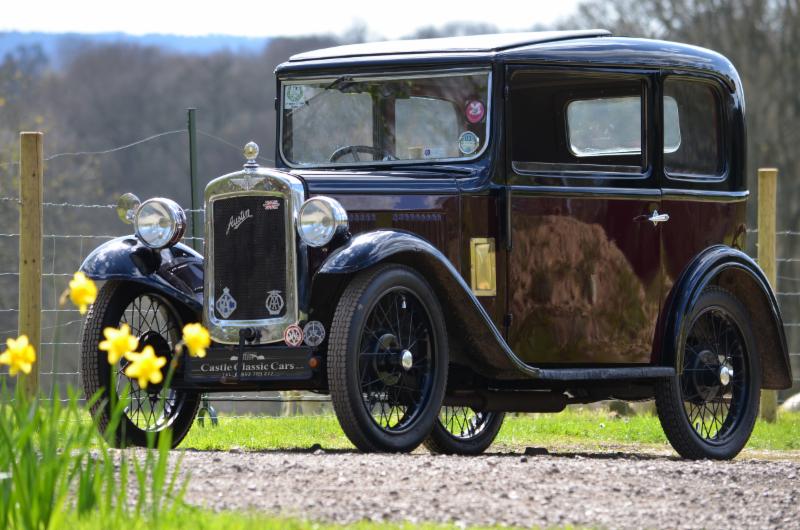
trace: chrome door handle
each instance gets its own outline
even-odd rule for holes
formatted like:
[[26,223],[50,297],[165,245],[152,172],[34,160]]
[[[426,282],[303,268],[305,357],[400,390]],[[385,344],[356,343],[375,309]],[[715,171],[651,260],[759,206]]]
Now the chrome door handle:
[[668,221],[670,218],[667,213],[663,213],[659,214],[660,213],[655,209],[647,220],[653,223],[654,226],[659,223]]

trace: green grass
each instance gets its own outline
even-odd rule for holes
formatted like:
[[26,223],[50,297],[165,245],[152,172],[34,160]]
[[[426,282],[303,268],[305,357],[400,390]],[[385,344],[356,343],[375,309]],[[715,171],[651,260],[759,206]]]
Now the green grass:
[[[495,443],[495,450],[520,450],[528,446],[544,447],[552,451],[568,449],[596,449],[616,445],[637,445],[665,448],[669,447],[658,420],[654,415],[646,414],[627,417],[619,417],[601,410],[569,409],[563,413],[508,416]],[[202,450],[225,450],[235,447],[251,450],[308,449],[316,445],[326,449],[353,449],[332,415],[279,418],[264,417],[228,418],[221,416],[219,427],[194,427],[180,447]],[[759,421],[748,445],[749,449],[778,451],[783,450],[800,450],[800,414],[781,414],[778,423],[770,424]]]
[[[194,530],[250,530],[256,528],[260,530],[364,530],[372,529],[387,530],[455,530],[462,527],[448,524],[371,522],[367,521],[344,525],[316,522],[293,518],[277,517],[249,512],[213,512],[209,510],[188,507],[172,514],[166,515],[155,523],[151,520],[144,519],[126,520],[116,519],[110,520],[92,516],[74,519],[64,526],[76,530],[94,530],[102,528],[104,530],[132,530],[175,529],[190,528]],[[470,526],[470,530],[498,529],[502,527]],[[566,529],[571,529],[576,527],[558,527]],[[502,529],[513,530],[509,526]]]

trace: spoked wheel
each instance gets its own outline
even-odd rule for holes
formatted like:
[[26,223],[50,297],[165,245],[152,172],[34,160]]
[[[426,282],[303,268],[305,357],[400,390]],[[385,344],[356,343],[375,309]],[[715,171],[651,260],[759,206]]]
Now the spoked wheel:
[[476,411],[469,407],[460,407],[443,406],[435,423],[430,435],[425,442],[425,446],[434,453],[473,455],[483,453],[493,442],[502,424],[505,414],[501,412],[484,412]]
[[[153,347],[157,356],[172,358],[173,352],[181,337],[181,320],[179,314],[168,300],[152,290],[137,284],[118,282],[107,282],[101,290],[84,323],[82,346],[83,380],[85,396],[90,397],[102,389],[105,397],[94,405],[92,413],[99,416],[101,429],[105,429],[110,422],[111,413],[105,389],[111,384],[116,398],[124,404],[124,414],[112,440],[120,447],[129,445],[148,446],[148,432],[156,441],[159,433],[171,427],[173,434],[172,442],[175,447],[188,433],[200,403],[200,394],[164,388],[163,384],[149,385],[143,390],[136,380],[128,377],[123,373],[129,362],[124,358],[114,367],[108,365],[106,352],[98,350],[98,344],[103,338],[103,328],[129,324],[132,335],[138,337],[140,350],[148,345]],[[169,363],[164,368],[165,378]]]
[[429,285],[414,270],[398,265],[384,265],[360,274],[348,285],[340,300],[332,323],[328,365],[330,390],[335,411],[345,434],[360,450],[398,452],[414,450],[430,432],[442,401],[447,376],[447,340],[440,307]]
[[659,384],[656,391],[656,403],[660,421],[669,440],[678,453],[687,458],[731,459],[738,454],[747,442],[753,429],[759,406],[761,369],[745,307],[730,293],[714,286],[703,292],[686,320],[687,332],[678,377]]

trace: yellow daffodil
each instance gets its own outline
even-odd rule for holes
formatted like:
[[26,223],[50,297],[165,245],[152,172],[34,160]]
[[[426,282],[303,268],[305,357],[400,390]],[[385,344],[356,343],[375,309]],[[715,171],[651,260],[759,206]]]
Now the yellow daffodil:
[[85,314],[89,305],[95,302],[97,294],[97,288],[94,282],[90,279],[82,272],[76,272],[69,284],[69,295],[72,303],[78,307],[81,314]]
[[158,384],[163,380],[162,368],[167,362],[167,358],[156,356],[153,347],[148,345],[144,347],[141,353],[133,353],[126,356],[131,362],[124,371],[125,375],[132,379],[137,379],[140,388],[146,389],[149,383]]
[[108,362],[111,366],[115,364],[123,357],[127,357],[138,349],[138,339],[130,334],[130,327],[126,324],[122,324],[119,329],[108,327],[103,330],[103,334],[106,340],[99,342],[99,349],[108,353]]
[[208,331],[202,324],[196,323],[192,323],[184,326],[182,331],[183,333],[183,341],[188,349],[190,356],[203,358],[206,354],[206,350],[210,345],[210,336]]
[[27,335],[22,335],[15,339],[7,338],[7,349],[4,353],[0,354],[0,364],[4,364],[9,366],[9,375],[14,376],[21,371],[26,374],[30,374],[33,364],[36,360],[36,353],[34,347],[30,345]]

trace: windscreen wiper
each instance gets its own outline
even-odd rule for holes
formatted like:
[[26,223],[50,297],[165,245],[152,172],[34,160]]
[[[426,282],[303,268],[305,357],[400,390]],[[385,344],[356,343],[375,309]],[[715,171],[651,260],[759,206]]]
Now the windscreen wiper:
[[322,90],[304,102],[302,106],[292,109],[288,115],[291,116],[297,111],[308,106],[312,101],[331,90],[337,89],[349,83],[353,82],[353,77],[349,75],[343,75],[338,77],[330,83],[322,88]]

